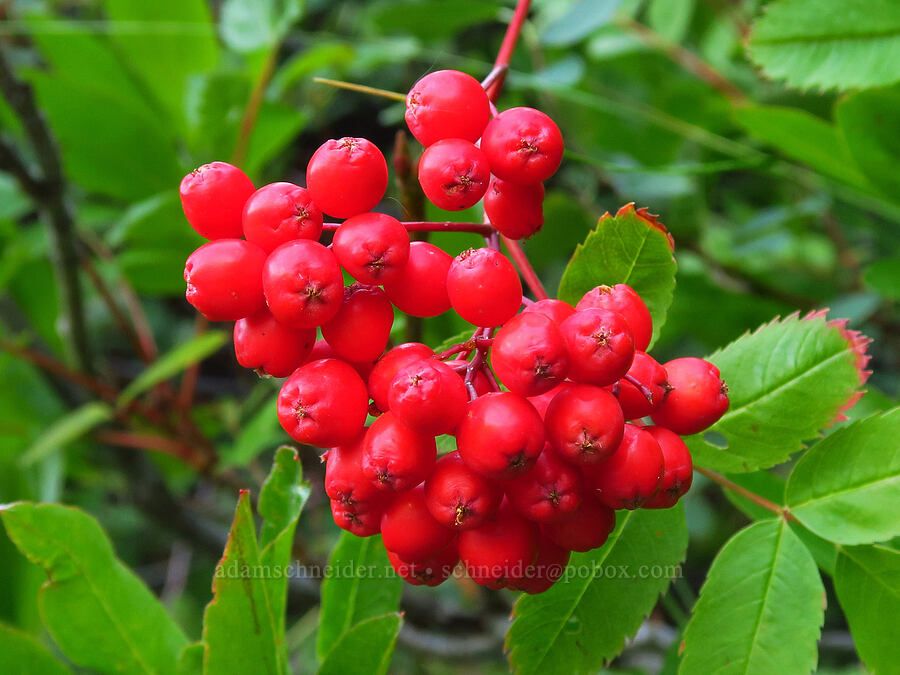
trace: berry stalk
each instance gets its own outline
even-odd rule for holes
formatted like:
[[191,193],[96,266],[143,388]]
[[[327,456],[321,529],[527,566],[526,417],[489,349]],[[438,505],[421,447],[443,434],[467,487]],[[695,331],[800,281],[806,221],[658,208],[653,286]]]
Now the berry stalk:
[[[480,234],[487,237],[496,232],[489,224],[479,223],[440,222],[418,221],[407,221],[402,223],[408,232],[456,232]],[[342,224],[327,222],[323,224],[323,231],[336,231]]]

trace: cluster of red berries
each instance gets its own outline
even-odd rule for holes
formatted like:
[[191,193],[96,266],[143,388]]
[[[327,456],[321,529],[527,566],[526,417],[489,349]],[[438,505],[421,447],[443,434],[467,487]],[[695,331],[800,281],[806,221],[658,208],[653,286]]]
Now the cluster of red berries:
[[[427,242],[411,242],[402,222],[371,210],[383,197],[389,176],[381,151],[365,139],[345,138],[324,143],[308,162],[305,188],[280,181],[257,189],[239,168],[219,161],[199,168],[181,181],[181,197],[187,220],[208,241],[188,258],[185,269],[188,301],[210,320],[234,321],[234,347],[239,364],[273,377],[287,377],[278,396],[278,419],[292,439],[327,450],[325,486],[336,524],[362,537],[380,533],[396,571],[410,583],[436,585],[446,579],[461,560],[476,583],[542,593],[560,577],[571,553],[601,546],[614,526],[614,509],[670,508],[691,485],[691,455],[679,435],[698,433],[716,421],[728,407],[727,391],[714,365],[691,357],[660,364],[646,353],[652,334],[651,315],[639,295],[626,285],[595,287],[574,307],[558,300],[525,301],[514,265],[493,246],[468,250],[454,258]],[[524,237],[541,227],[542,182],[558,168],[563,144],[556,125],[536,109],[516,108],[495,115],[481,84],[462,72],[442,71],[424,77],[408,95],[407,122],[425,146],[418,175],[427,197],[443,208],[466,209],[486,194],[484,209],[492,225],[509,237]],[[418,342],[387,349],[395,308],[414,316],[431,317],[452,309],[478,328],[471,339],[441,354]],[[329,247],[320,243],[324,213],[341,219]],[[436,436],[455,436],[457,450],[438,458]],[[357,281],[345,288],[344,271]]]

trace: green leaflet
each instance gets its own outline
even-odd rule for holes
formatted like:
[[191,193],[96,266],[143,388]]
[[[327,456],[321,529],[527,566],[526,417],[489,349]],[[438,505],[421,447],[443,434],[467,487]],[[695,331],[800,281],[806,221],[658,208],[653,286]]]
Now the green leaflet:
[[397,638],[402,622],[402,616],[398,614],[389,614],[382,616],[377,616],[361,622],[345,633],[332,648],[324,659],[318,671],[319,675],[383,675],[388,672]]
[[65,675],[71,671],[59,661],[42,645],[29,635],[0,623],[0,663],[4,664],[4,672],[8,675]]
[[900,90],[896,87],[891,89],[875,90],[859,92],[839,102],[835,108],[836,121],[851,155],[865,176],[887,196],[896,200],[900,189],[900,179],[895,168],[900,157],[900,138],[897,133],[900,123]]
[[684,635],[684,649],[679,675],[731,674],[808,673],[814,671],[817,661],[817,642],[824,617],[825,591],[812,557],[784,520],[772,519],[753,524],[732,537],[713,562]]
[[113,418],[112,408],[105,403],[94,401],[75,409],[59,418],[48,427],[22,455],[19,459],[20,466],[25,467],[32,465],[80,438],[99,425]]

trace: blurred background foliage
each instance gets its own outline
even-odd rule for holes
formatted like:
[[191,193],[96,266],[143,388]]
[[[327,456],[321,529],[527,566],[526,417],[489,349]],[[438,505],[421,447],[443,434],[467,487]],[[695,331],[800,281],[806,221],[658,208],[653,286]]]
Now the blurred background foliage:
[[[431,69],[457,68],[483,78],[489,71],[513,7],[499,0],[69,0],[13,0],[0,3],[4,98],[0,99],[0,313],[0,503],[30,498],[79,505],[100,519],[121,555],[160,596],[194,639],[239,486],[258,488],[276,447],[287,440],[274,418],[275,383],[239,369],[219,327],[199,322],[183,298],[182,262],[201,241],[181,214],[176,187],[186,171],[216,159],[239,163],[258,185],[282,179],[302,183],[307,159],[324,139],[349,135],[370,137],[391,159],[403,103],[317,84],[313,76],[347,80],[402,93]],[[537,0],[514,57],[501,107],[529,104],[549,112],[565,133],[568,157],[548,187],[545,228],[524,246],[547,286],[554,289],[572,252],[603,212],[633,201],[658,213],[675,237],[678,272],[675,300],[656,350],[661,361],[676,354],[703,355],[778,315],[824,307],[873,338],[873,378],[855,416],[896,405],[900,324],[900,88],[873,89],[849,94],[788,88],[764,78],[747,57],[746,38],[764,2],[745,0]],[[398,646],[396,671],[505,671],[500,645],[512,596],[484,593],[461,581],[434,590],[404,589],[407,623]],[[699,479],[686,501],[692,540],[684,576],[616,666],[639,673],[673,667],[677,633],[718,546],[747,518]],[[44,578],[0,533],[0,621],[40,635],[36,590]],[[315,488],[300,524],[295,554],[303,562],[323,562],[337,535],[323,494],[316,450],[304,447],[301,458]],[[287,628],[294,660],[302,666],[315,661],[316,582],[293,583]],[[838,603],[830,600],[820,661],[822,672],[856,666]],[[61,175],[54,175],[53,148],[36,143],[35,118],[15,95],[17,79],[27,83],[59,149]],[[425,322],[421,339],[434,347],[466,327],[450,314]],[[444,234],[431,239],[454,254],[479,241],[466,234]],[[381,208],[400,216],[409,200],[393,184]],[[477,213],[450,214],[429,209],[427,218],[472,220]],[[416,329],[397,321],[397,340]],[[755,487],[765,494],[769,473]]]

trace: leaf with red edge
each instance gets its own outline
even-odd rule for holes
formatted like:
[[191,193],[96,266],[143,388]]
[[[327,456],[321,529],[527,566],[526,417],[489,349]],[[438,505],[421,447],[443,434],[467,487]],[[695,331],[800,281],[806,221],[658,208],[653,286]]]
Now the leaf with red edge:
[[785,461],[794,453],[804,448],[806,442],[819,437],[821,430],[844,418],[844,414],[862,395],[861,387],[869,376],[866,348],[870,341],[858,332],[848,329],[846,320],[827,321],[823,310],[802,317],[796,313],[782,320],[776,319],[708,357],[718,367],[729,389],[730,407],[724,416],[706,432],[686,438],[697,465],[721,471],[739,473],[767,468]]
[[578,246],[561,279],[558,297],[574,305],[588,291],[601,284],[612,285],[622,283],[631,286],[642,298],[649,308],[653,321],[653,341],[658,335],[671,304],[675,281],[674,240],[664,225],[645,208],[636,209],[632,202],[619,209],[615,216],[605,213],[583,243]]

